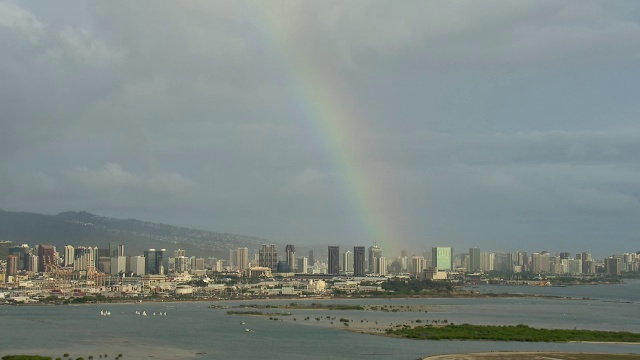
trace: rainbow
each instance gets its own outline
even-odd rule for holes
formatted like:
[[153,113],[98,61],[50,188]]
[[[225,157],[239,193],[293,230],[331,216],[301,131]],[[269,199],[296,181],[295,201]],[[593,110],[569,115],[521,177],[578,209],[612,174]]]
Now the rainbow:
[[327,154],[329,162],[339,175],[340,187],[355,217],[368,237],[364,241],[375,242],[384,250],[392,247],[396,250],[405,244],[406,239],[397,202],[392,187],[382,181],[386,177],[376,175],[372,159],[375,159],[375,152],[366,135],[368,127],[363,115],[341,79],[337,70],[331,66],[330,62],[315,58],[298,46],[304,43],[296,39],[298,32],[303,28],[302,24],[290,23],[300,18],[293,13],[283,17],[278,8],[268,8],[279,4],[266,1],[259,1],[255,3],[260,7],[258,16],[264,19],[264,31],[270,39],[265,40],[277,47],[282,57],[282,62],[288,71],[290,84],[293,88],[292,95],[311,131]]

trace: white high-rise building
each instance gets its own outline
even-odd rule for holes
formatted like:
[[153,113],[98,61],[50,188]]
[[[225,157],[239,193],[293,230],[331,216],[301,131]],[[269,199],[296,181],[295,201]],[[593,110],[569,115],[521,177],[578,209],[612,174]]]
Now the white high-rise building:
[[411,271],[414,275],[418,275],[420,274],[426,269],[425,260],[423,256],[413,256],[411,259]]
[[346,273],[349,272],[353,272],[353,253],[348,250],[343,253],[342,271]]
[[66,267],[72,266],[75,255],[75,251],[74,247],[70,245],[66,245],[65,247],[64,245],[64,261],[63,266]]
[[377,258],[376,270],[376,274],[379,276],[386,276],[387,274],[387,265],[386,258],[382,257],[378,257],[380,258]]
[[126,257],[122,256],[115,256],[117,257],[112,257],[110,261],[111,261],[110,272],[113,275],[117,275],[121,273],[125,273],[126,271]]
[[488,252],[480,252],[480,270],[484,272],[494,271],[494,268],[495,257],[494,253]]
[[297,271],[304,274],[308,273],[308,258],[306,257],[300,257],[302,258],[298,258],[298,262]]
[[145,275],[145,257],[143,256],[129,256],[131,257],[127,257],[127,267],[126,271],[132,273],[133,275],[140,276]]

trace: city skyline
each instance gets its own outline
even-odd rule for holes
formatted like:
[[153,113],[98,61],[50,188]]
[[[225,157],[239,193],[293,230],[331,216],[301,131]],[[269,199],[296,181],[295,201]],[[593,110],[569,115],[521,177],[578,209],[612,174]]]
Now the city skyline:
[[640,141],[636,84],[640,83],[637,50],[640,46],[640,3],[631,2],[498,1],[494,7],[471,2],[279,2],[270,7],[258,2],[58,2],[0,1],[0,86],[3,117],[0,135],[0,209],[51,214],[72,210],[222,232],[263,237],[270,241],[300,247],[330,243],[341,246],[378,244],[387,254],[445,244],[457,250],[475,246],[494,249],[555,248],[603,254],[632,250],[640,233],[640,170],[636,165]]

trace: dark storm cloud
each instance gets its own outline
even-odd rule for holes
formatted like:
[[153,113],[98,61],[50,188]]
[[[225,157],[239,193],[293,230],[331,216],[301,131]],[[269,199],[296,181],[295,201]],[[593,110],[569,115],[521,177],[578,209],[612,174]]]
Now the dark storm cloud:
[[[640,78],[640,6],[634,2],[473,2],[351,1],[243,3],[222,1],[148,2],[68,2],[55,3],[0,2],[0,208],[51,213],[68,210],[86,210],[109,216],[132,217],[222,231],[250,234],[298,243],[369,243],[346,194],[324,137],[302,111],[311,99],[298,84],[290,57],[300,53],[337,71],[366,122],[355,141],[372,144],[372,154],[361,162],[397,200],[414,252],[436,245],[451,245],[459,249],[474,245],[490,250],[593,251],[602,256],[612,251],[635,251],[640,211],[640,171],[636,160],[640,151],[637,88]],[[291,33],[285,35],[272,27],[275,21]]]

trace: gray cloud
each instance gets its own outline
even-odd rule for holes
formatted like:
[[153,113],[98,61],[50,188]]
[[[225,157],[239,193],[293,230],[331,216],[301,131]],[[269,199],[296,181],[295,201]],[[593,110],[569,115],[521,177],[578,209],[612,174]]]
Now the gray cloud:
[[339,90],[352,98],[333,98],[357,109],[361,123],[353,143],[370,145],[367,157],[357,159],[368,183],[381,186],[371,195],[394,202],[387,205],[408,239],[387,239],[385,251],[394,254],[396,242],[417,252],[434,245],[451,245],[460,250],[473,245],[489,250],[593,251],[601,257],[613,251],[636,251],[640,192],[638,101],[640,30],[640,6],[634,2],[581,1],[407,2],[380,1],[239,3],[222,1],[152,2],[68,2],[55,3],[0,2],[0,208],[51,213],[79,210],[266,237],[301,244],[320,243],[369,244],[368,231],[360,222],[362,204],[355,204],[327,140],[332,134],[321,132],[309,110],[318,90],[303,87],[299,65],[303,61],[306,71],[328,71],[342,82]]

